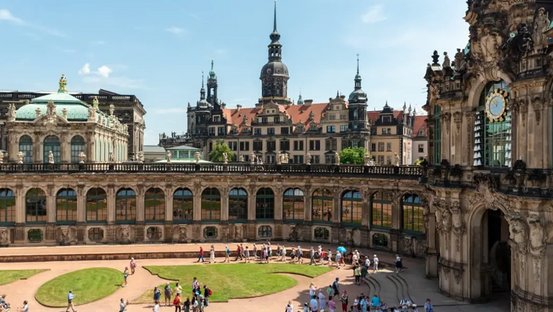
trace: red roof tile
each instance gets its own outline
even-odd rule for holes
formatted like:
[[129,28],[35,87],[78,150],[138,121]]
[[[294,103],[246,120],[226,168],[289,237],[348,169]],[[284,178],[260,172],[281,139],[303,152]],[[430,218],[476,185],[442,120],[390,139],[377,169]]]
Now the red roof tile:
[[424,131],[424,136],[426,136],[428,135],[427,130],[427,125],[426,121],[428,117],[429,116],[423,115],[417,115],[419,116],[415,116],[415,119],[413,129],[413,136],[415,137],[419,136],[419,131],[422,130]]

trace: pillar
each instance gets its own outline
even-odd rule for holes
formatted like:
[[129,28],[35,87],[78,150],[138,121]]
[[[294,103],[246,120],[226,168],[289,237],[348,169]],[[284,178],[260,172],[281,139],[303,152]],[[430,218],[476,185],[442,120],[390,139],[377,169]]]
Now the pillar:
[[201,221],[201,200],[202,190],[201,186],[197,185],[194,186],[193,197],[193,221]]
[[107,220],[108,224],[113,224],[115,221],[115,216],[116,192],[115,187],[113,184],[109,184],[107,188],[107,210],[108,208]]
[[279,186],[274,188],[274,216],[274,220],[277,221],[282,221],[283,217],[283,192],[282,187]]
[[77,185],[77,191],[76,189],[77,197],[77,223],[81,223],[86,221],[86,194],[84,191],[84,185]]
[[167,222],[171,223],[173,220],[173,190],[172,185],[166,185],[164,192],[165,194],[165,222]]
[[139,185],[137,186],[136,199],[136,210],[137,208],[136,215],[136,222],[139,223],[144,223],[145,218],[144,217],[144,200],[145,190],[144,185]]
[[254,185],[250,185],[248,188],[248,221],[250,221],[254,222],[256,219],[256,211],[255,207],[256,203],[256,189]]
[[229,189],[228,187],[224,187],[219,189],[221,196],[221,204],[220,221],[224,222],[228,221],[229,215]]
[[311,187],[307,187],[305,188],[304,197],[304,204],[305,210],[304,219],[307,223],[312,221],[312,193],[313,191]]
[[55,223],[56,221],[56,199],[54,191],[54,185],[50,184],[48,186],[47,184],[46,196],[47,216],[47,222],[50,223]]

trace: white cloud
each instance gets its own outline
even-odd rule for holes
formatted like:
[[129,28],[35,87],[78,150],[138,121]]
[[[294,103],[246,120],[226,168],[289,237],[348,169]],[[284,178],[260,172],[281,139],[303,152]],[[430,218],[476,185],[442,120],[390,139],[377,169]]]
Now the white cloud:
[[6,21],[22,25],[23,24],[25,24],[23,20],[12,15],[12,14],[9,10],[5,9],[0,9],[0,21]]
[[368,11],[361,16],[362,22],[367,24],[371,24],[386,20],[386,16],[384,14],[382,5],[372,5],[368,10]]
[[164,30],[175,35],[181,35],[185,33],[185,29],[176,26],[172,26],[167,28]]
[[112,69],[105,65],[101,65],[97,70],[97,73],[101,76],[105,78],[108,78],[112,72]]
[[91,73],[90,66],[90,64],[89,63],[85,63],[79,71],[78,70],[79,75],[87,75]]

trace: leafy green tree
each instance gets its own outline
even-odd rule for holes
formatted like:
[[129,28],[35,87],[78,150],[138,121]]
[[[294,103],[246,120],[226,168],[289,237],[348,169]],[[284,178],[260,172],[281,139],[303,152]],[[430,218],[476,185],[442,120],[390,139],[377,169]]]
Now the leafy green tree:
[[235,156],[235,154],[225,142],[221,140],[218,141],[214,143],[216,144],[214,145],[212,150],[209,155],[209,157],[210,161],[217,162],[224,162],[224,153],[226,153],[229,162],[234,160]]
[[360,147],[356,147],[354,148],[351,147],[343,149],[340,153],[340,162],[343,164],[364,164],[364,161],[365,149]]

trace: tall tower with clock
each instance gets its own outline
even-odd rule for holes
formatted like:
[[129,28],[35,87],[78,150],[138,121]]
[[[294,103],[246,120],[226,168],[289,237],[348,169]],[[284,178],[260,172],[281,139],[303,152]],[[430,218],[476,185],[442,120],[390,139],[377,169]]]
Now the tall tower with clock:
[[289,78],[288,69],[286,65],[282,61],[282,46],[279,41],[280,35],[277,30],[276,7],[276,3],[275,1],[274,10],[274,20],[273,31],[270,35],[271,42],[268,46],[268,62],[263,67],[260,74],[260,79],[262,83],[262,101],[272,101],[276,103],[280,103],[289,102],[287,95],[287,82]]

